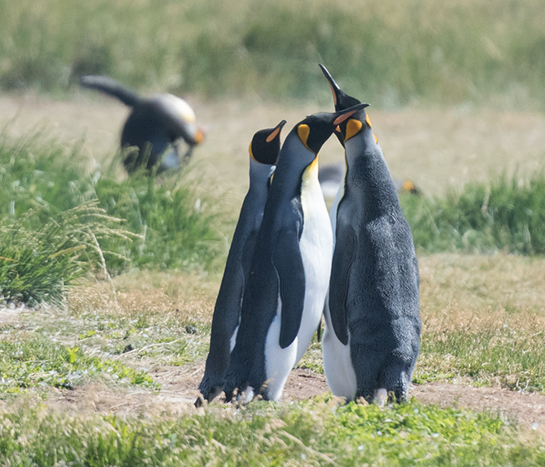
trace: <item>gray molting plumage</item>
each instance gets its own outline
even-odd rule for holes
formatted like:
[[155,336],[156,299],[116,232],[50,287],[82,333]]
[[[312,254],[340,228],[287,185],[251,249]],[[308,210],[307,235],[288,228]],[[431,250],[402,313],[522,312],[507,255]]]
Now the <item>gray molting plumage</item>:
[[[274,128],[260,131],[255,134],[252,140],[250,152],[250,187],[244,200],[229,252],[222,281],[215,306],[211,331],[210,348],[206,363],[205,374],[199,386],[203,398],[210,401],[223,390],[225,374],[229,364],[232,347],[240,317],[245,282],[247,282],[257,234],[263,218],[263,210],[268,196],[270,177],[274,171],[280,148],[280,132],[286,121],[284,120]],[[199,398],[196,404],[200,405]]]
[[[119,100],[132,109],[123,127],[121,138],[121,147],[125,152],[123,162],[127,171],[131,173],[143,167],[150,170],[159,164],[158,171],[175,169],[188,162],[194,147],[202,141],[204,133],[196,127],[194,111],[187,102],[176,96],[169,94],[156,94],[149,97],[140,97],[135,91],[108,77],[91,75],[80,77],[80,85],[87,88],[98,90]],[[178,152],[178,143],[181,139],[189,146],[186,152],[182,157]]]
[[[332,265],[327,313],[329,314],[334,333],[343,346],[349,346],[349,350],[342,358],[350,357],[349,364],[355,373],[356,385],[354,397],[362,397],[371,402],[379,390],[385,389],[394,394],[397,401],[405,400],[420,348],[421,321],[419,311],[419,272],[411,230],[402,213],[395,186],[379,145],[375,141],[372,130],[364,110],[350,117],[354,122],[344,122],[341,126],[343,137],[350,133],[344,142],[347,165],[343,194],[338,204],[335,216],[335,246]],[[331,358],[330,349],[324,346],[324,361]]]
[[[333,130],[333,121],[337,115],[321,113],[311,116],[299,123],[289,134],[282,148],[264,211],[263,219],[256,241],[250,276],[244,292],[240,325],[226,378],[225,392],[227,400],[231,399],[233,392],[259,393],[266,399],[279,399],[289,372],[306,349],[321,317],[331,262],[332,246],[332,236],[325,205],[319,186],[315,161],[317,152]],[[309,130],[308,139],[303,143],[297,129],[305,124]],[[308,228],[315,229],[312,237],[316,247],[314,251],[308,240]]]

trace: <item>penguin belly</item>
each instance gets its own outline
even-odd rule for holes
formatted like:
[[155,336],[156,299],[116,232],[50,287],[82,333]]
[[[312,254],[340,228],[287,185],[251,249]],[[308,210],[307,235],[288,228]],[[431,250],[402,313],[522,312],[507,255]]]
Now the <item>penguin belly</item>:
[[277,312],[268,330],[265,342],[265,356],[266,392],[265,390],[266,399],[275,401],[280,398],[285,384],[291,370],[297,362],[298,337],[287,347],[283,349],[279,345],[281,321],[281,317],[282,303],[279,295]]
[[348,402],[354,399],[357,389],[357,380],[355,371],[351,360],[350,337],[347,345],[345,345],[339,340],[335,334],[331,320],[329,306],[326,297],[326,304],[324,309],[325,325],[325,329],[322,341],[323,361],[323,367],[327,382],[333,394],[338,397],[343,397]]
[[305,292],[303,314],[297,340],[297,355],[295,364],[300,360],[308,348],[313,336],[316,332],[320,322],[327,293],[331,269],[331,260],[333,253],[333,236],[328,213],[318,179],[309,173],[309,178],[303,181],[301,196],[301,201],[303,213],[303,229],[300,240],[300,248],[305,274]]

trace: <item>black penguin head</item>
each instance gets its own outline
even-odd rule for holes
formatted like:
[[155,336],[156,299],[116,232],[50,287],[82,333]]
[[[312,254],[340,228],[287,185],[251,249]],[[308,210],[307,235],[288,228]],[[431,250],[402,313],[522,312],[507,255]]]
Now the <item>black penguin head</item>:
[[274,165],[276,164],[280,149],[280,134],[283,127],[286,123],[286,120],[282,120],[276,127],[268,129],[261,130],[255,133],[251,142],[249,150],[250,156],[256,161],[263,164]]
[[344,110],[348,108],[356,105],[360,103],[361,101],[344,93],[340,88],[324,65],[320,64],[319,65],[330,86],[333,96],[334,103],[336,111]]
[[[329,72],[325,66],[319,64],[320,67],[330,86],[333,96],[334,104],[337,111],[343,110],[358,104],[361,102],[359,100],[346,94],[342,91]],[[345,141],[346,131],[346,126],[342,128],[340,127],[335,127],[335,134],[343,146]],[[366,108],[369,104],[365,104]]]
[[333,113],[321,112],[308,116],[296,125],[294,130],[305,147],[317,155],[322,146],[331,135],[336,127],[360,110],[366,107],[368,104],[361,104]]

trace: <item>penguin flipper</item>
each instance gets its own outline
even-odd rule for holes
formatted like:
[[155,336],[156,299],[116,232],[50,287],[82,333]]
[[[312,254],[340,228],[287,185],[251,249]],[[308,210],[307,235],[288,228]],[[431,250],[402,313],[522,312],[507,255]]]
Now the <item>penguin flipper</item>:
[[111,96],[115,97],[129,107],[133,107],[140,102],[140,98],[135,91],[125,86],[121,83],[109,77],[96,75],[88,75],[80,77],[79,84],[83,87],[100,91]]
[[279,290],[282,307],[281,314],[281,323],[279,341],[280,347],[284,349],[290,345],[295,339],[299,331],[302,319],[304,305],[305,287],[305,275],[303,262],[299,244],[299,236],[296,229],[291,229],[280,232],[277,239],[273,256],[273,263],[277,273],[279,282]]
[[332,266],[332,272],[330,280],[329,303],[330,313],[333,326],[336,336],[344,345],[348,344],[347,315],[346,303],[348,295],[350,269],[355,258],[355,254],[357,250],[357,240],[354,230],[350,227],[337,230],[336,237],[336,245],[341,247],[336,247],[334,252]]

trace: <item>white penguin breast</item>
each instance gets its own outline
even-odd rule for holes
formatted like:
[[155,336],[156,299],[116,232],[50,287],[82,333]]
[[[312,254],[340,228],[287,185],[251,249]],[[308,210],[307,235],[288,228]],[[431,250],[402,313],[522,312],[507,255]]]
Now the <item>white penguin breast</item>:
[[301,193],[301,199],[303,214],[303,229],[300,241],[300,248],[305,274],[305,294],[303,315],[298,337],[298,343],[297,362],[302,357],[308,347],[321,319],[325,299],[329,283],[333,250],[333,237],[327,209],[317,175],[317,164],[313,163],[304,174]]

